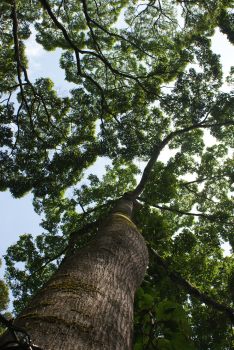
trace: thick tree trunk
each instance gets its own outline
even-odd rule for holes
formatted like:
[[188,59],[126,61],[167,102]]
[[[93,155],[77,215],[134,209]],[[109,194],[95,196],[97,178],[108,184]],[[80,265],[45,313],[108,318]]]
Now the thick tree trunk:
[[107,220],[94,240],[85,247],[76,251],[70,256],[65,258],[58,270],[48,282],[33,299],[30,304],[17,320],[16,325],[26,328],[32,339],[33,343],[46,350],[95,350],[125,350],[132,348],[133,307],[135,290],[142,281],[148,262],[148,255],[145,242],[135,226],[129,218],[131,211],[132,203],[126,200],[122,200]]

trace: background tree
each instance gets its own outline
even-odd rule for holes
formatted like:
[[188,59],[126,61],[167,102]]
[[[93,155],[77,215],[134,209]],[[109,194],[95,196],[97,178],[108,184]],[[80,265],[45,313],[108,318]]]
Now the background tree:
[[[0,309],[1,313],[7,309],[9,301],[9,295],[8,288],[6,284],[3,280],[0,280]],[[5,329],[4,326],[1,325],[0,328],[0,334],[2,334]],[[7,315],[8,317],[10,316],[9,313],[4,312],[4,316],[6,317]],[[2,263],[2,262],[0,259],[0,268]]]
[[[233,205],[232,201],[233,181],[233,93],[222,90],[223,78],[219,57],[211,51],[211,40],[215,27],[219,26],[231,42],[233,35],[231,1],[167,1],[51,1],[43,0],[35,1],[19,0],[1,3],[2,34],[1,39],[1,121],[0,190],[9,189],[16,198],[30,191],[34,194],[34,206],[37,213],[43,214],[42,225],[44,232],[34,240],[31,235],[22,235],[17,244],[9,248],[7,258],[7,278],[16,298],[14,305],[17,313],[21,312],[30,298],[53,276],[48,285],[52,288],[54,279],[61,282],[61,273],[87,253],[99,259],[99,248],[103,249],[102,233],[107,238],[111,229],[126,233],[126,242],[119,251],[113,239],[103,245],[117,260],[126,256],[126,269],[121,268],[118,272],[124,279],[125,289],[131,281],[131,295],[142,277],[148,257],[134,260],[134,255],[145,253],[144,242],[132,239],[132,231],[136,232],[135,226],[123,216],[107,218],[117,200],[125,195],[124,205],[113,211],[130,216],[125,204],[138,202],[133,219],[149,247],[149,265],[142,287],[138,290],[135,301],[135,349],[233,349],[233,256],[223,256],[222,242],[228,242],[233,249]],[[30,36],[33,27],[37,31],[36,39],[46,50],[63,49],[60,64],[65,71],[66,79],[77,86],[65,97],[60,97],[54,89],[52,80],[43,77],[32,83],[28,74],[25,40]],[[59,326],[53,308],[49,305],[44,305],[51,318],[43,323],[52,333],[41,339],[35,312],[24,311],[17,322],[29,329],[39,345],[57,349],[64,348],[65,337],[48,344]],[[131,348],[131,317],[125,318],[129,333],[103,341],[99,322],[98,329],[99,343],[82,344],[71,331],[66,341],[66,348],[112,348]],[[103,177],[90,173],[84,182],[85,171],[102,156],[110,162]],[[88,331],[69,317],[65,308],[61,330],[78,326],[80,335]],[[68,294],[74,288],[78,301],[82,287],[69,282]],[[158,160],[162,151],[168,147],[172,150],[167,161]],[[209,147],[205,142],[205,135],[212,135],[217,143]],[[97,277],[77,268],[76,273],[92,277],[94,285]],[[135,270],[139,269],[141,278],[127,269],[134,262]],[[42,303],[44,297],[40,291],[34,302]],[[139,161],[145,162],[144,171],[140,175]],[[125,304],[126,311],[131,313],[131,302]],[[16,262],[24,262],[24,269],[19,269]],[[118,310],[125,310],[123,297]],[[62,282],[57,289],[62,293]]]

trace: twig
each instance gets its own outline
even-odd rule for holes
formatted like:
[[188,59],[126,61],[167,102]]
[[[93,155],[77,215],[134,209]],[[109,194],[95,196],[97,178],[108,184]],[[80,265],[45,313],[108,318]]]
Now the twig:
[[97,27],[107,34],[123,41],[127,42],[134,47],[145,54],[153,59],[156,59],[156,57],[150,54],[141,48],[133,42],[130,40],[121,35],[110,31],[99,23],[90,17],[88,13],[86,0],[82,0],[84,11],[87,22],[91,22],[92,23]]
[[[138,197],[137,199],[152,207],[162,210],[169,211],[179,215],[183,215],[200,217],[211,221],[212,222],[217,222],[217,221],[225,223],[226,225],[230,225],[233,226],[233,223],[229,222],[226,222],[226,220],[222,220],[218,215],[213,215],[201,213],[188,212],[180,210],[176,208],[170,207],[163,205],[163,206],[156,204],[152,204],[148,202],[144,199],[142,197]],[[233,216],[232,216],[230,216],[226,219],[233,218]]]
[[137,199],[144,202],[145,203],[150,206],[158,209],[168,211],[181,215],[193,216],[202,217],[212,221],[216,220],[215,219],[215,215],[212,215],[200,213],[188,212],[181,210],[180,210],[176,208],[170,207],[163,205],[162,206],[157,204],[152,204],[147,201],[143,198],[142,197],[138,197]]
[[161,142],[157,142],[154,146],[153,148],[151,157],[146,166],[144,169],[143,174],[139,183],[134,190],[128,193],[129,198],[133,200],[137,199],[144,189],[144,188],[150,177],[151,172],[161,152],[167,144],[177,136],[191,131],[200,128],[217,127],[229,125],[234,125],[234,121],[230,121],[228,120],[221,123],[202,123],[194,124],[182,129],[178,129],[178,130],[172,132],[164,138]]
[[198,299],[202,302],[216,310],[220,311],[226,314],[233,324],[234,324],[234,309],[216,301],[212,298],[206,294],[200,291],[184,278],[183,278],[179,272],[175,271],[170,271],[170,267],[169,267],[167,262],[158,254],[156,250],[149,246],[150,251],[154,254],[154,256],[159,264],[162,266],[170,278],[184,289],[191,295]]
[[208,177],[209,176],[202,178],[198,178],[195,180],[190,181],[186,182],[181,182],[180,185],[181,187],[196,183],[201,183],[207,180],[223,179],[225,175],[224,173],[224,175],[220,176],[222,175],[218,176],[214,176]]
[[[81,54],[85,55],[85,54],[93,56],[101,61],[104,65],[108,67],[113,74],[121,76],[127,79],[134,80],[142,89],[148,93],[149,92],[142,83],[137,76],[134,76],[125,72],[123,72],[113,67],[111,63],[102,55],[101,54],[94,51],[79,49],[70,38],[70,37],[67,31],[64,26],[60,23],[54,14],[47,0],[39,0],[42,5],[45,9],[57,28],[61,30],[65,39],[73,50],[74,50],[76,58],[77,64],[78,73],[80,76],[88,79],[99,88],[100,91],[104,91],[103,90],[99,84],[91,77],[85,73],[81,73],[80,59],[79,55]],[[147,77],[146,75],[145,78]]]

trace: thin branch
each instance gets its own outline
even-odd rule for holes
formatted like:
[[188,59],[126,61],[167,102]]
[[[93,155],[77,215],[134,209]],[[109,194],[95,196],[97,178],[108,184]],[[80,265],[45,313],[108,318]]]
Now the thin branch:
[[66,247],[62,249],[59,253],[54,256],[50,258],[43,264],[37,269],[31,273],[32,274],[28,276],[27,279],[28,280],[32,277],[39,272],[43,270],[51,263],[55,260],[59,259],[63,254],[65,254],[68,248],[68,246],[66,246]]
[[179,272],[175,271],[170,271],[170,269],[167,262],[158,254],[156,250],[149,246],[150,251],[154,254],[154,256],[159,264],[163,267],[168,275],[171,279],[171,280],[175,282],[184,289],[191,295],[198,299],[202,302],[216,310],[217,310],[226,314],[233,324],[234,324],[234,309],[230,307],[216,301],[211,297],[204,293],[200,291],[184,278],[183,278]]
[[[75,231],[71,232],[68,243],[60,252],[46,260],[44,264],[42,264],[39,268],[32,272],[30,276],[28,276],[28,280],[29,279],[36,274],[42,270],[46,268],[46,266],[59,258],[64,254],[65,254],[65,258],[72,253],[79,237],[84,235],[94,228],[97,228],[99,223],[101,222],[101,219],[99,219],[95,221],[87,224],[77,231]],[[88,213],[83,213],[86,214]]]
[[87,23],[90,22],[107,34],[128,43],[137,49],[153,59],[156,59],[156,57],[150,54],[141,48],[136,44],[130,40],[121,35],[110,31],[99,23],[90,17],[88,13],[86,0],[82,0],[84,12],[86,19]]
[[97,51],[103,58],[104,56],[102,52],[101,48],[97,40],[91,24],[92,22],[92,21],[88,13],[87,4],[85,0],[81,0],[83,7],[83,11],[85,16],[86,22],[90,31],[91,35],[92,38]]
[[[80,59],[79,55],[81,54],[85,55],[86,54],[93,56],[101,61],[104,65],[108,67],[113,74],[121,76],[127,79],[133,80],[138,83],[138,84],[144,91],[149,92],[141,82],[137,76],[134,76],[125,72],[123,72],[113,67],[109,61],[102,55],[94,51],[86,50],[79,49],[70,38],[70,37],[67,31],[64,26],[60,23],[54,14],[47,0],[39,0],[42,5],[56,26],[57,28],[61,30],[65,39],[72,49],[74,50],[76,58],[77,63],[78,73],[80,76],[88,79],[99,88],[100,91],[103,91],[101,87],[95,80],[85,73],[81,73]],[[147,77],[146,75],[145,78]]]
[[[17,15],[16,2],[13,3],[12,11],[11,15],[13,23],[13,33],[15,53],[17,65],[17,72],[19,84],[13,87],[14,88],[19,86],[20,87],[20,91],[23,103],[24,103],[28,114],[30,119],[30,123],[32,128],[32,130],[38,138],[39,139],[44,143],[44,141],[36,131],[34,125],[32,113],[33,109],[32,106],[30,111],[30,109],[25,95],[23,86],[26,85],[30,86],[31,89],[35,98],[42,102],[43,107],[46,115],[48,123],[54,128],[60,131],[58,132],[62,131],[55,125],[51,122],[51,117],[49,112],[45,101],[44,98],[41,93],[37,91],[29,79],[27,71],[21,60],[21,56],[20,52],[18,34],[18,20]],[[22,82],[21,75],[23,71],[25,83]],[[19,109],[17,115],[19,118]],[[20,110],[23,107],[21,106]]]
[[146,7],[141,11],[136,14],[131,22],[131,27],[133,24],[133,22],[145,12],[149,11],[148,10],[149,5],[154,5],[155,3],[155,1],[153,0],[149,2],[150,3],[146,5],[144,4],[138,4],[136,8],[137,12],[138,10],[138,8],[142,6]]
[[61,0],[61,1],[58,7],[57,12],[58,17],[60,15],[60,11],[62,6],[64,7],[64,5],[65,1],[63,0]]
[[201,183],[207,180],[210,180],[223,179],[225,175],[226,174],[218,176],[214,176],[208,177],[209,176],[202,178],[198,178],[194,180],[186,182],[181,182],[180,185],[181,187],[191,185],[189,184]]
[[[29,107],[26,96],[25,97],[24,90],[23,85],[24,85],[28,84],[36,97],[37,94],[34,87],[30,81],[28,77],[27,71],[21,60],[21,56],[20,51],[18,35],[18,22],[16,5],[16,1],[13,2],[13,3],[11,15],[13,23],[13,29],[14,47],[17,66],[17,72],[20,89],[21,96],[22,100],[25,105],[29,118],[31,127],[34,134],[43,142],[44,142],[40,136],[38,134],[35,129],[32,116],[32,112]],[[22,71],[24,74],[24,78],[26,82],[26,84],[22,83],[21,75]],[[22,103],[19,109],[18,108],[17,117],[17,121],[19,118],[19,112],[23,105]]]
[[150,206],[158,209],[172,212],[180,215],[195,216],[200,217],[213,221],[215,221],[216,216],[214,215],[205,214],[201,213],[188,212],[181,210],[180,210],[176,208],[170,207],[163,205],[163,206],[156,204],[152,204],[147,201],[144,199],[140,197],[136,198]]
[[[71,232],[69,238],[68,243],[65,248],[62,249],[59,253],[54,256],[50,258],[41,266],[31,274],[28,278],[30,278],[40,271],[44,269],[47,265],[56,260],[64,254],[65,254],[65,257],[72,253],[77,242],[80,236],[84,236],[85,234],[90,232],[93,228],[94,229],[98,228],[99,224],[102,222],[103,218],[101,217],[94,221],[86,224],[81,228],[75,231]],[[91,213],[106,206],[108,204],[114,203],[117,201],[115,200],[110,200],[106,203],[86,210],[83,209],[82,219],[83,218],[84,220],[86,216]],[[80,201],[78,205],[81,205]]]
[[167,15],[165,13],[163,10],[162,5],[160,0],[158,0],[159,9],[162,15],[170,21],[168,22],[176,23],[177,25],[177,21],[172,19]]
[[189,187],[189,185],[184,184],[184,187],[188,192],[193,193],[198,197],[202,198],[204,201],[204,199],[207,200],[212,203],[216,205],[220,204],[219,203],[211,198],[210,198],[203,193],[201,192],[196,191],[198,190],[194,190]]
[[9,101],[9,97],[6,98],[1,101],[0,100],[0,104],[5,103],[3,102]]
[[1,101],[0,100],[0,104],[6,102],[7,101],[6,105],[5,106],[9,107],[10,100],[12,95],[12,92],[10,92],[8,97]]
[[[163,206],[156,204],[152,204],[148,202],[144,199],[140,197],[137,198],[137,199],[152,207],[162,210],[169,211],[179,215],[183,215],[200,217],[211,221],[212,222],[221,222],[227,225],[229,225],[233,226],[233,223],[229,222],[225,221],[227,220],[223,220],[217,215],[213,215],[201,213],[188,212],[180,210],[176,208],[170,207],[163,205]],[[229,219],[234,217],[232,216],[230,216],[226,218]]]
[[177,136],[180,135],[184,134],[193,130],[201,128],[216,127],[231,125],[234,125],[234,122],[229,120],[221,123],[202,123],[194,124],[182,129],[178,129],[178,130],[172,132],[164,138],[161,142],[157,142],[154,146],[153,148],[151,157],[148,162],[145,168],[144,169],[143,174],[139,183],[134,190],[126,194],[131,200],[136,200],[142,192],[144,188],[150,177],[151,172],[161,152],[167,144]]
[[86,212],[82,203],[80,202],[82,201],[78,201],[78,203],[82,210],[83,214],[86,214]]
[[12,7],[11,16],[13,24],[13,28],[14,48],[16,61],[17,67],[17,73],[21,96],[27,110],[29,117],[31,126],[33,131],[34,131],[34,126],[32,120],[31,112],[27,102],[27,100],[24,94],[23,84],[22,81],[21,77],[21,73],[24,69],[24,68],[21,62],[19,45],[18,34],[18,23],[16,5],[16,1],[14,1]]

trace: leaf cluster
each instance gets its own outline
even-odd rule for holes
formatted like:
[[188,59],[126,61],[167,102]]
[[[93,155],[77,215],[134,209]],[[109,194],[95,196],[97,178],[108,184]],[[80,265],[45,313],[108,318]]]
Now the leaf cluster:
[[[232,43],[233,19],[230,0],[196,1],[153,1],[145,2],[121,0],[105,1],[18,0],[0,3],[0,23],[2,27],[0,39],[0,187],[2,191],[9,189],[16,199],[32,190],[34,208],[41,216],[43,233],[34,239],[30,234],[23,234],[17,243],[9,248],[6,259],[8,280],[16,300],[14,306],[17,313],[56,269],[63,256],[84,245],[96,234],[98,223],[106,216],[116,200],[128,192],[142,204],[135,213],[134,220],[151,248],[156,249],[165,263],[160,265],[157,259],[151,255],[147,277],[136,296],[135,333],[135,349],[231,349],[233,345],[232,325],[227,315],[207,305],[190,293],[197,288],[203,293],[220,304],[233,307],[233,257],[223,255],[222,242],[229,243],[233,250],[233,141],[233,92],[223,92],[223,74],[219,56],[211,51],[211,37],[218,25]],[[76,86],[64,97],[58,93],[51,79],[44,77],[31,81],[26,53],[27,39],[31,36],[32,28],[36,33],[36,40],[46,50],[61,49],[60,67],[65,71],[65,79]],[[189,291],[181,287],[183,277],[195,287]]]

